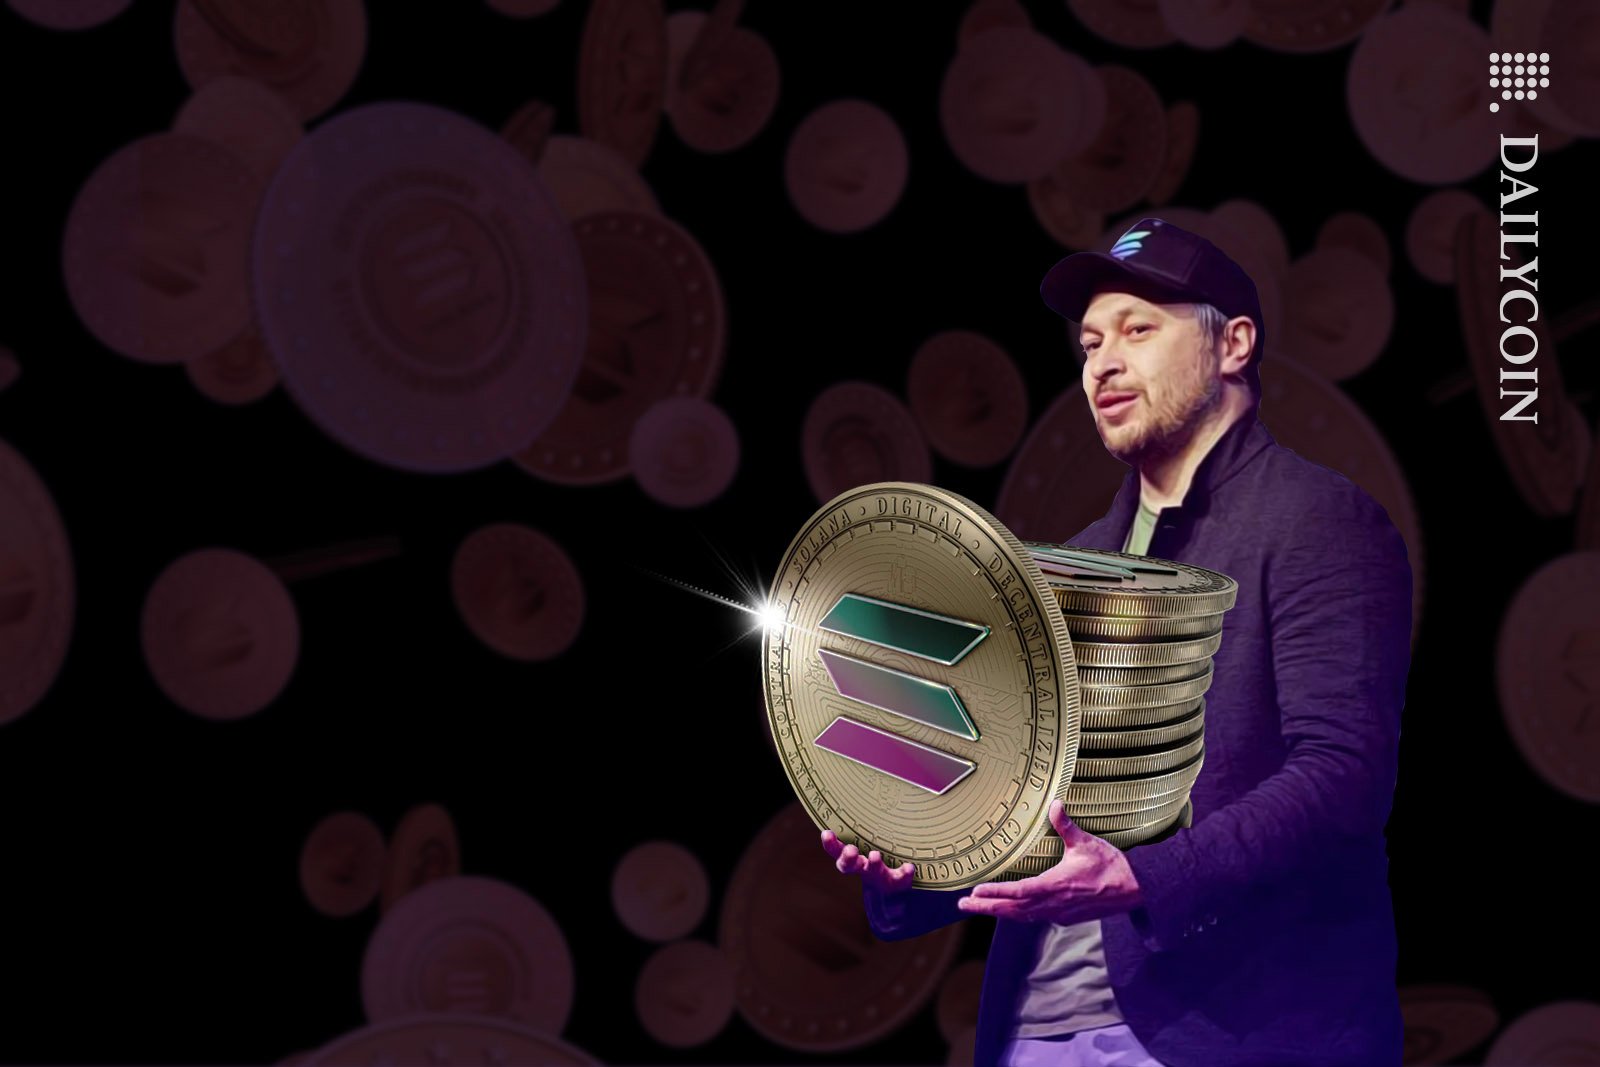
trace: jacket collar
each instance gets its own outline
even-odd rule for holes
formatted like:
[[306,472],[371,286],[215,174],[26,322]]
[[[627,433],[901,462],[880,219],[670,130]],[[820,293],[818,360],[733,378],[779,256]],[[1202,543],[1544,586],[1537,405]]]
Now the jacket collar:
[[[1197,466],[1183,501],[1162,511],[1179,511],[1191,515],[1205,515],[1213,492],[1275,441],[1260,419],[1257,410],[1240,415],[1215,442]],[[1130,467],[1107,515],[1110,530],[1127,531],[1140,500],[1141,482],[1137,468]]]

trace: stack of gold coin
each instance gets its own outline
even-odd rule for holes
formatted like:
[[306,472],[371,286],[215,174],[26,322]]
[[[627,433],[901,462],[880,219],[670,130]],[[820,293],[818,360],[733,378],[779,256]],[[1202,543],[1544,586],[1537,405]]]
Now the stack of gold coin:
[[1226,576],[1160,560],[1023,542],[972,499],[920,482],[881,482],[845,490],[812,515],[788,546],[764,605],[763,673],[769,728],[784,769],[811,821],[864,853],[877,849],[888,867],[913,864],[915,887],[951,890],[1039,874],[1060,862],[1063,842],[1047,818],[1051,799],[1060,799],[1077,825],[1122,849],[1148,843],[1188,825],[1188,795],[1201,767],[1204,700],[1224,613],[1234,602],[1236,585]]
[[[1205,696],[1213,678],[1212,656],[1220,644],[1223,615],[1236,601],[1237,583],[1228,576],[1196,566],[1141,555],[1023,541],[1059,605],[1072,642],[1080,686],[1080,735],[1074,774],[1063,803],[1074,823],[1121,848],[1144,842],[1190,823],[1189,793],[1203,763]],[[1060,837],[1048,834],[1034,849],[1035,854],[1059,853]]]

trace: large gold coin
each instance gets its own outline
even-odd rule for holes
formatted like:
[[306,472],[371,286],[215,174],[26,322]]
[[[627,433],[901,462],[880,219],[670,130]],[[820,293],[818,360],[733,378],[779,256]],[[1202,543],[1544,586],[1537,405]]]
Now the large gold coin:
[[1238,588],[1236,581],[1226,575],[1189,564],[1128,553],[1030,542],[1024,544],[1040,564],[1064,611],[1124,618],[1146,618],[1221,614],[1235,606]]
[[983,508],[958,494],[920,483],[886,482],[857,487],[834,498],[812,516],[792,542],[776,574],[770,605],[783,619],[768,628],[762,644],[768,722],[786,772],[811,820],[864,851],[878,849],[889,867],[912,862],[915,887],[952,889],[1023,876],[1010,868],[1050,828],[1047,813],[1051,798],[1066,798],[1078,749],[1079,685],[1068,629],[1036,565],[1016,537]]

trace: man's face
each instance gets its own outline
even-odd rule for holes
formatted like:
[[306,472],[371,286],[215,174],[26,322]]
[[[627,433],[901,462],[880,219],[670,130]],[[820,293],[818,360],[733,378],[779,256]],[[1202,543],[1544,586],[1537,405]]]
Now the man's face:
[[1100,434],[1110,454],[1136,467],[1146,459],[1173,454],[1189,440],[1201,417],[1222,400],[1222,385],[1219,373],[1219,358],[1189,304],[1157,304],[1125,292],[1105,291],[1094,296],[1084,314],[1079,336],[1086,353],[1082,383]]

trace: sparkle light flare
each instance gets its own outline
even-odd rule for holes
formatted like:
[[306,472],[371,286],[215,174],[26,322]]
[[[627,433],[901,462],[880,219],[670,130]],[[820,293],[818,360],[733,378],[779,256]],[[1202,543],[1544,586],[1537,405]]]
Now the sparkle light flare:
[[746,630],[746,634],[757,632],[770,633],[788,630],[817,634],[813,630],[789,623],[783,606],[770,601],[767,590],[735,573],[730,571],[731,576],[747,599],[742,601],[711,591],[632,563],[634,568],[659,580],[701,597],[748,614],[755,619],[754,624]]

